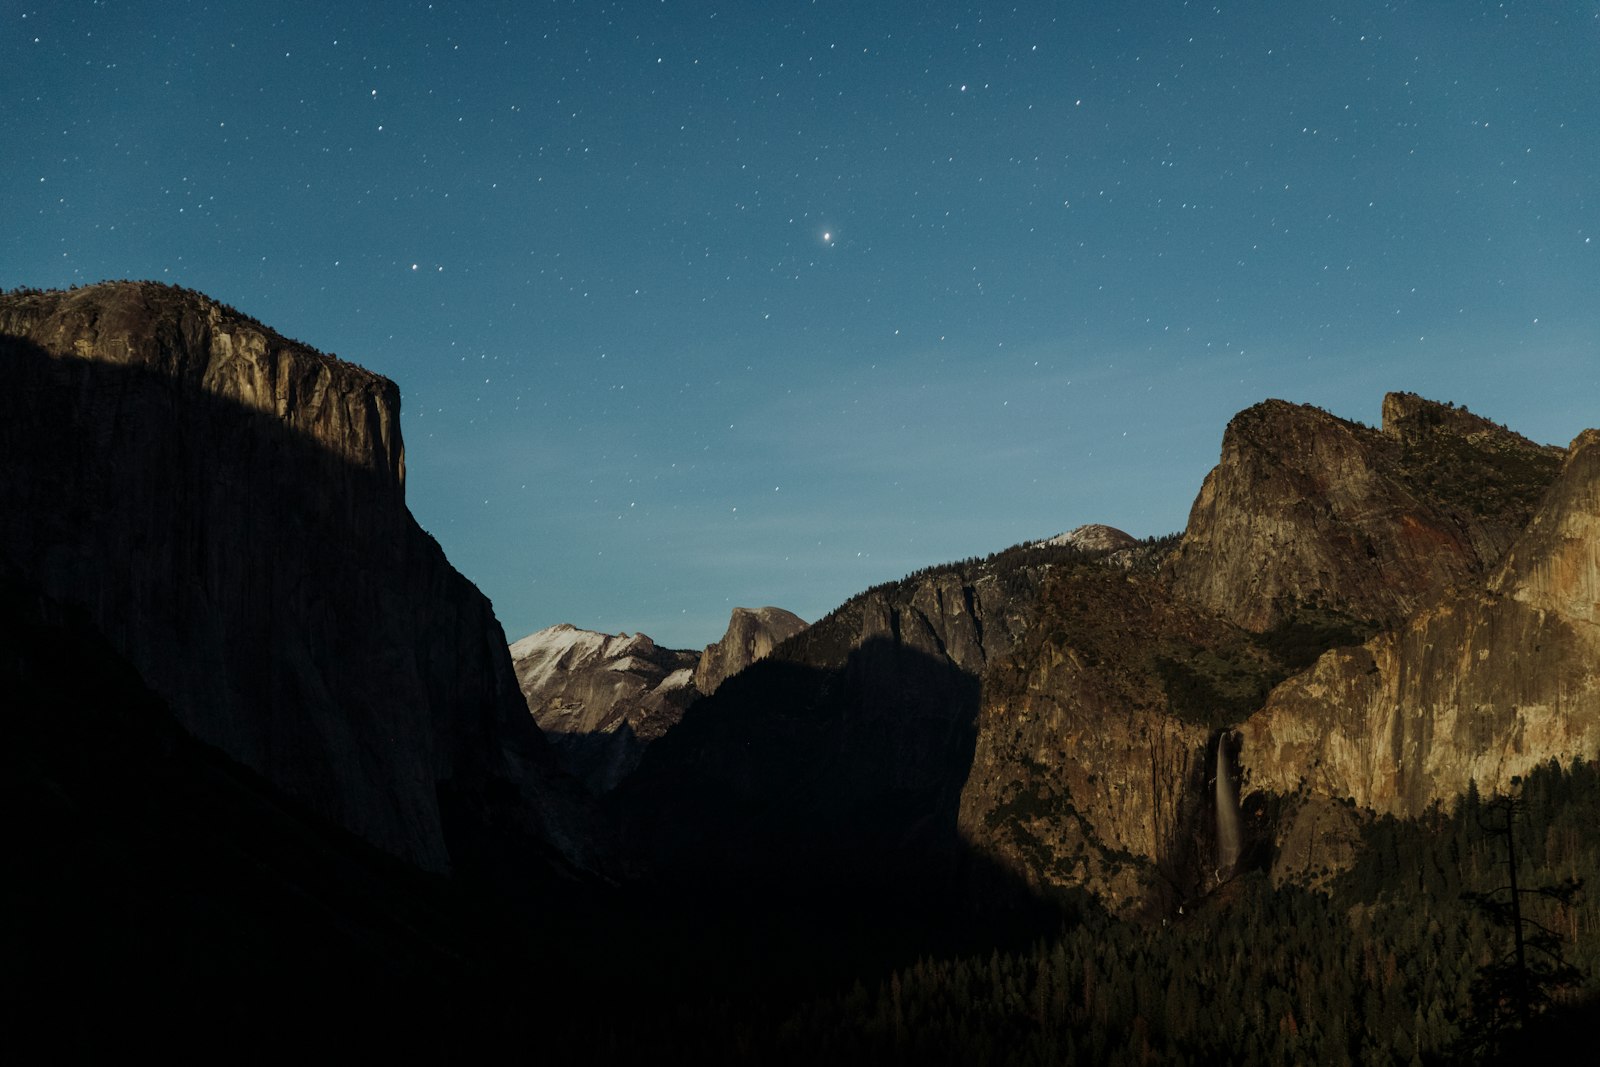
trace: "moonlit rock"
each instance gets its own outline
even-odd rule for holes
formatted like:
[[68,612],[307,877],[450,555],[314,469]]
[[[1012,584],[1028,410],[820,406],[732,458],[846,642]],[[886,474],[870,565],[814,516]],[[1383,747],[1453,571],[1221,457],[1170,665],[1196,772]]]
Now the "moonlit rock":
[[533,633],[510,645],[511,659],[529,711],[567,768],[595,793],[606,792],[635,767],[647,746],[677,723],[686,709],[699,695],[691,684],[698,653],[661,648],[644,633],[608,635],[562,623]]
[[1086,524],[1048,539],[1033,543],[1033,547],[1069,546],[1087,552],[1108,552],[1136,546],[1138,540],[1122,530],[1101,524]]

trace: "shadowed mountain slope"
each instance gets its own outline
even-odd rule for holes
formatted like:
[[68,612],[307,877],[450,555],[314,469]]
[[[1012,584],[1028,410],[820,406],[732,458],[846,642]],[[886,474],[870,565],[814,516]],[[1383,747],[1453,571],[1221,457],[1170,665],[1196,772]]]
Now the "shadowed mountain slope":
[[607,792],[637,766],[646,748],[676,726],[686,709],[729,677],[769,654],[781,641],[806,628],[804,620],[780,608],[734,608],[726,634],[702,652],[661,648],[644,633],[609,635],[560,623],[515,641],[510,650],[518,680],[530,711],[566,767],[596,794]]
[[388,852],[440,872],[472,853],[489,860],[494,841],[519,842],[564,865],[590,869],[600,862],[595,832],[525,710],[499,625],[486,599],[453,569],[405,508],[398,392],[387,380],[291,341],[200,295],[150,283],[108,283],[74,291],[0,296],[0,364],[8,387],[0,395],[0,557],[50,598],[80,608],[193,735],[255,770],[300,801]]

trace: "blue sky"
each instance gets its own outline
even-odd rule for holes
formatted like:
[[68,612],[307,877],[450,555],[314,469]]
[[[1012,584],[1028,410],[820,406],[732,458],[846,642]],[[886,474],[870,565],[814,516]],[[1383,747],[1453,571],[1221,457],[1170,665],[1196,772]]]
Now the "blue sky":
[[1178,530],[1232,413],[1267,396],[1304,401],[1371,423],[1388,388],[1457,401],[1542,441],[1562,443],[1600,418],[1600,4],[1572,3],[1081,4],[769,3],[94,3],[0,4],[0,286],[60,286],[111,278],[157,278],[208,292],[294,337],[393,377],[403,389],[411,510],[494,603],[510,639],[560,621],[692,647],[718,637],[732,605],[778,604],[813,619],[862,588],[926,565],[1101,521],[1143,536]]

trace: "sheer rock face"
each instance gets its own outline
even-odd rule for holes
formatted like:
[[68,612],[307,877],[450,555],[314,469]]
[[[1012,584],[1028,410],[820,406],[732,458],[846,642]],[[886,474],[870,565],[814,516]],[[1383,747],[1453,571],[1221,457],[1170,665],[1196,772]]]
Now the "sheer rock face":
[[[969,583],[959,574],[944,571],[909,582],[908,596],[899,601],[889,597],[869,597],[864,601],[860,627],[855,639],[857,646],[873,638],[886,638],[975,675],[981,673],[992,655],[1008,651],[1025,628],[1031,605],[1019,601],[1003,581],[992,575],[980,575]],[[1043,575],[1024,572],[1024,583],[1032,584]]]
[[728,678],[768,655],[780,644],[806,628],[806,621],[782,608],[768,606],[755,609],[737,607],[733,609],[728,627],[723,637],[705,648],[694,671],[694,686],[701,694],[710,695]]
[[1458,583],[1477,583],[1522,530],[1559,463],[1561,450],[1542,447],[1464,411],[1403,393],[1385,398],[1383,429],[1374,430],[1309,407],[1268,400],[1237,415],[1226,430],[1220,461],[1201,486],[1176,561],[1176,591],[1253,631],[1264,631],[1292,617],[1299,606],[1313,605],[1392,626]]
[[1089,888],[1114,910],[1136,907],[1149,896],[1148,869],[1117,861],[1117,854],[1153,863],[1171,860],[1204,811],[1196,781],[1204,777],[1208,728],[1174,716],[1159,676],[1144,664],[1145,652],[1166,640],[1206,647],[1225,639],[1234,628],[1173,602],[1158,584],[1106,570],[1103,574],[1074,575],[1046,587],[1035,624],[1016,651],[986,675],[973,764],[962,792],[959,825],[962,836],[1042,891],[1075,885]]
[[81,606],[193,734],[257,771],[309,806],[394,854],[439,871],[452,865],[453,840],[510,832],[542,842],[581,866],[593,862],[587,824],[523,705],[501,630],[486,599],[453,568],[405,509],[398,390],[386,379],[307,348],[201,296],[153,283],[109,283],[70,292],[21,293],[0,297],[0,352],[7,382],[0,405],[0,551],[21,574],[60,601]]
[[524,637],[509,648],[526,705],[568,769],[596,793],[608,791],[637,765],[645,747],[674,726],[699,695],[692,681],[699,655],[694,652],[659,648],[646,634],[609,635],[561,624]]
[[[1539,446],[1465,411],[1405,394],[1385,398],[1383,429],[1371,430],[1312,408],[1270,401],[1240,414],[1226,432],[1222,461],[1205,482],[1178,552],[1148,580],[1080,570],[1047,584],[1022,646],[986,674],[974,763],[962,797],[961,834],[1041,887],[1084,884],[1113,907],[1135,905],[1153,889],[1116,860],[1119,855],[1147,859],[1181,882],[1207,861],[1208,814],[1196,803],[1212,773],[1206,763],[1214,729],[1234,725],[1262,708],[1272,684],[1300,672],[1303,652],[1371,634],[1370,619],[1395,628],[1409,619],[1456,617],[1449,597],[1482,585],[1524,527],[1546,528],[1534,511],[1557,475],[1564,450]],[[1271,736],[1282,757],[1262,754],[1264,739],[1246,727],[1243,754],[1254,787],[1292,793],[1310,751],[1360,785],[1335,792],[1409,814],[1464,787],[1466,778],[1431,766],[1397,777],[1390,756],[1417,713],[1395,711],[1409,701],[1377,680],[1416,677],[1416,670],[1393,667],[1397,634],[1366,646],[1338,649],[1276,691],[1275,701],[1299,687],[1317,691],[1321,703],[1297,706]],[[1524,623],[1498,622],[1494,656],[1528,656],[1511,649],[1542,647],[1552,676],[1573,651],[1549,623],[1538,636]],[[1435,728],[1470,757],[1482,783],[1508,742],[1453,719]],[[1319,835],[1318,861],[1344,824],[1331,816],[1302,819],[1301,830]],[[1589,564],[1570,536],[1561,563],[1542,564],[1544,571],[1581,577]],[[1552,729],[1529,724],[1521,735],[1549,756]],[[1568,604],[1589,596],[1582,577],[1570,578]],[[1453,661],[1434,668],[1441,681],[1465,669]],[[1303,799],[1293,810],[1315,815],[1329,806]],[[1461,694],[1427,698],[1444,706]]]
[[1508,790],[1511,778],[1551,759],[1595,758],[1600,752],[1600,565],[1600,432],[1590,430],[1574,441],[1559,477],[1525,531],[1481,588],[1448,597],[1362,647],[1330,651],[1307,672],[1276,689],[1263,709],[1244,723],[1242,759],[1254,787],[1352,798],[1361,806],[1398,815],[1418,815],[1434,801],[1448,802],[1474,780],[1486,792]]

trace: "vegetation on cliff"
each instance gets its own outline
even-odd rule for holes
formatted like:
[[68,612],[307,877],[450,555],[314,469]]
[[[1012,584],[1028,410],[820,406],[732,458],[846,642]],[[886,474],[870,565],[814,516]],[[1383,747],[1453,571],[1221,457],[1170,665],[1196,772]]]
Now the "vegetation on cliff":
[[[598,1051],[621,1063],[658,1042],[694,1049],[710,1061],[1049,1064],[1055,1063],[1428,1064],[1476,1059],[1484,1050],[1471,1044],[1474,980],[1502,954],[1506,935],[1464,896],[1504,880],[1504,849],[1474,792],[1449,811],[1437,810],[1423,820],[1380,819],[1367,825],[1362,860],[1324,893],[1272,886],[1259,874],[1246,874],[1170,918],[1123,922],[1090,907],[1059,932],[1022,949],[931,957],[841,982],[831,994],[779,1002],[722,993],[654,1008],[609,1030]],[[1570,878],[1600,885],[1600,843],[1589,830],[1600,817],[1600,766],[1580,762],[1567,770],[1548,764],[1526,779],[1516,834],[1524,884]],[[1579,1031],[1600,994],[1600,904],[1591,894],[1575,901],[1548,900],[1535,917],[1563,939],[1567,960],[1590,978],[1553,990],[1551,1008],[1498,1048],[1507,1058]]]
[[1421,494],[1459,506],[1470,506],[1480,519],[1514,529],[1525,527],[1560,468],[1563,449],[1538,445],[1513,431],[1454,404],[1430,402],[1410,394],[1391,394],[1386,404],[1384,431],[1400,441],[1396,462],[1399,475]]

